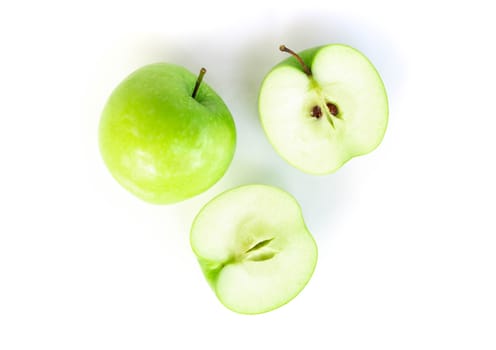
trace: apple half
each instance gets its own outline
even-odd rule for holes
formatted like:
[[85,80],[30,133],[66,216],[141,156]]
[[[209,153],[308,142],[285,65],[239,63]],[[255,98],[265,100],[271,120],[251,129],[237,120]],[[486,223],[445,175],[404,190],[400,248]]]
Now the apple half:
[[379,145],[384,136],[388,120],[388,102],[385,87],[377,71],[372,64],[362,53],[351,47],[340,44],[332,44],[306,50],[297,54],[283,45],[279,49],[293,55],[275,66],[264,79],[259,96],[259,113],[262,125],[268,138],[281,157],[300,170],[313,174],[326,174],[334,172],[351,158],[371,152]]
[[254,314],[263,313],[277,308],[289,302],[302,290],[311,278],[317,262],[317,249],[315,241],[305,225],[300,206],[291,195],[280,189],[264,185],[247,185],[224,192],[212,200],[203,207],[193,222],[190,237],[191,245],[207,280],[219,299],[228,308],[241,314]]

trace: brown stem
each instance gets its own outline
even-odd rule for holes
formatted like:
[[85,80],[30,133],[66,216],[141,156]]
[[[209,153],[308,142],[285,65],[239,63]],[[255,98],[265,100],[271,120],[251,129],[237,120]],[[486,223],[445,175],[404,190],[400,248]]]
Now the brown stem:
[[288,53],[295,57],[298,61],[302,67],[302,68],[306,75],[311,76],[312,76],[312,73],[310,68],[305,63],[301,57],[292,50],[288,48],[284,45],[280,45],[279,50],[280,48],[280,51]]
[[196,98],[197,93],[199,89],[201,83],[206,72],[206,69],[202,67],[201,69],[198,77],[192,94],[192,98]]

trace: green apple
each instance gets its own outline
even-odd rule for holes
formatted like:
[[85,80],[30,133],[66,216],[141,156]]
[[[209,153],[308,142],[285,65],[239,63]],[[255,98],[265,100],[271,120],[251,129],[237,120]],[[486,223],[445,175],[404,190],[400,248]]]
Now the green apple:
[[137,70],[120,83],[110,96],[102,114],[99,131],[100,151],[107,166],[114,178],[124,187],[132,193],[146,201],[159,204],[174,203],[194,196],[206,190],[221,178],[227,169],[233,157],[236,140],[235,126],[231,114],[223,101],[210,86],[201,82],[205,71],[203,67],[198,78],[181,66],[164,63],[158,63],[145,66]]
[[292,196],[280,189],[264,185],[247,185],[224,192],[212,200],[203,207],[193,222],[190,237],[191,245],[207,280],[221,302],[228,308],[236,312],[246,314],[256,314],[269,311],[288,303],[302,290],[311,278],[317,262],[317,248],[314,240],[304,223],[300,206]]
[[259,96],[259,113],[262,125],[268,138],[280,156],[294,166],[305,172],[313,174],[326,174],[334,172],[351,158],[371,152],[379,145],[383,138],[388,123],[388,101],[384,85],[378,73],[372,64],[362,53],[351,47],[339,44],[333,44],[309,49],[297,54],[283,45],[279,49],[294,56],[283,61],[272,69],[264,79]]

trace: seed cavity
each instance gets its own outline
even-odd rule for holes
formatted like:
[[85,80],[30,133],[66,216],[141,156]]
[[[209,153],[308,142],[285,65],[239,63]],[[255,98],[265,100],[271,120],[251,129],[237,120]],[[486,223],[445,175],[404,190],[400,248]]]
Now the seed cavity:
[[268,246],[274,238],[263,240],[257,243],[252,247],[246,251],[242,259],[256,262],[265,261],[270,259],[274,257],[278,252],[278,251]]
[[257,262],[264,261],[268,260],[274,257],[277,253],[277,251],[273,250],[266,250],[253,254],[251,254],[248,258],[248,260]]
[[245,252],[246,253],[252,252],[259,249],[264,247],[270,243],[274,238],[270,238],[270,239],[263,240],[259,242]]

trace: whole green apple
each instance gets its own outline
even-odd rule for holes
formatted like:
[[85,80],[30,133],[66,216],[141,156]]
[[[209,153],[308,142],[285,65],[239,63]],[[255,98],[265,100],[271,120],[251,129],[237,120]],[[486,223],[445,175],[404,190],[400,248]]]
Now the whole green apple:
[[112,93],[103,111],[99,129],[99,145],[104,161],[114,178],[129,191],[145,201],[158,204],[174,203],[194,196],[208,189],[221,178],[227,169],[233,157],[236,143],[236,134],[234,122],[230,113],[223,101],[210,86],[201,82],[206,69],[202,69],[198,78],[181,66],[165,63],[157,63],[142,67],[123,80]]
[[297,54],[283,45],[279,49],[293,55],[276,66],[267,74],[262,84],[259,96],[259,113],[262,125],[269,140],[280,155],[292,165],[307,173],[316,174],[327,174],[335,171],[353,157],[369,153],[379,145],[384,136],[388,120],[388,101],[384,85],[378,73],[372,64],[362,53],[351,47],[339,44],[333,44],[305,50]]
[[246,314],[256,314],[270,311],[287,303],[299,294],[310,280],[317,263],[317,246],[305,224],[300,207],[294,197],[282,190],[274,187],[256,184],[242,186],[225,192],[213,199],[203,207],[193,222],[190,235],[191,245],[207,280],[221,302],[228,308],[236,312]]

